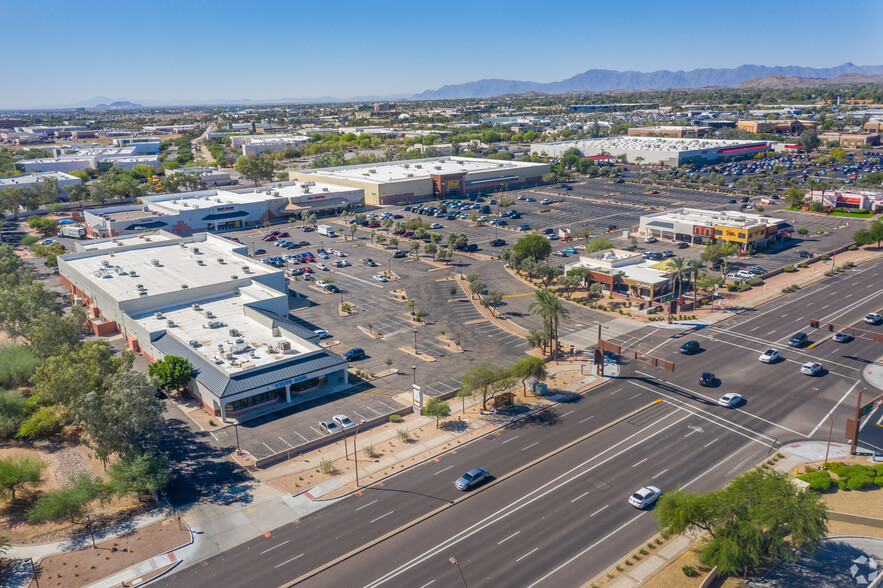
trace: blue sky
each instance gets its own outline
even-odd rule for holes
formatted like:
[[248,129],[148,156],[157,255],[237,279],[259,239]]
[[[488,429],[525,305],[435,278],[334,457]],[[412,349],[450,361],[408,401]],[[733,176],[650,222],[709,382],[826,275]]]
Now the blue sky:
[[746,64],[828,67],[850,61],[860,65],[881,64],[883,55],[874,45],[883,12],[883,3],[876,0],[775,0],[730,2],[590,1],[367,1],[165,1],[146,2],[1,0],[0,7],[3,22],[0,49],[6,83],[0,85],[0,109],[72,104],[98,97],[179,102],[221,99],[267,99],[333,96],[407,94],[486,77],[548,82],[563,79],[593,68],[645,70],[735,66]]

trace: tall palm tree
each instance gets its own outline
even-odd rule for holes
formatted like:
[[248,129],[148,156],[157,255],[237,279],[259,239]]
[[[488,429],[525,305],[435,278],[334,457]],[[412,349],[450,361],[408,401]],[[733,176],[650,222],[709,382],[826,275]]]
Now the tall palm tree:
[[546,332],[554,353],[554,360],[557,361],[560,346],[558,338],[558,331],[560,323],[562,319],[566,320],[569,316],[570,312],[563,304],[562,300],[551,290],[545,288],[535,292],[536,300],[530,304],[529,309],[532,314],[540,315],[543,319]]
[[696,282],[698,279],[700,272],[704,267],[704,262],[700,259],[692,259],[688,261],[688,267],[689,269],[688,276],[692,276],[694,293],[696,289]]
[[669,271],[678,287],[675,289],[679,291],[685,276],[689,275],[688,264],[685,258],[678,256],[669,260],[668,265]]

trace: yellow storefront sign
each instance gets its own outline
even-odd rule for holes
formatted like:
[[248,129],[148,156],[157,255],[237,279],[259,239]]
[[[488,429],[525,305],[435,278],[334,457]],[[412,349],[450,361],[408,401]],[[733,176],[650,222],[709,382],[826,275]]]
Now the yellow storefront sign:
[[756,227],[749,229],[745,229],[723,226],[715,226],[715,238],[721,240],[746,244],[756,241],[765,237],[766,233],[766,226]]

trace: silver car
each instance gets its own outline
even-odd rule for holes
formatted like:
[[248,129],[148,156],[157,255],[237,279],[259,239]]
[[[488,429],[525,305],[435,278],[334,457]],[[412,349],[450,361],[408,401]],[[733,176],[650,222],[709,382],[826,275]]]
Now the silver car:
[[457,489],[463,491],[467,490],[485,481],[489,478],[489,473],[487,469],[481,468],[475,468],[468,471],[455,481],[454,484]]

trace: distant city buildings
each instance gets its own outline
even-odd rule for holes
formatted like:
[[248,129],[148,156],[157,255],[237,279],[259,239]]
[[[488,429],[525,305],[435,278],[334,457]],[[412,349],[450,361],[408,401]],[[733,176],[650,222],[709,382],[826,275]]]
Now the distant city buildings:
[[771,150],[771,143],[764,141],[749,141],[727,140],[621,136],[593,139],[539,143],[531,144],[530,150],[531,154],[559,158],[570,149],[576,149],[584,156],[609,155],[613,157],[625,156],[628,162],[662,165],[677,167],[687,164],[707,164],[751,157]]

